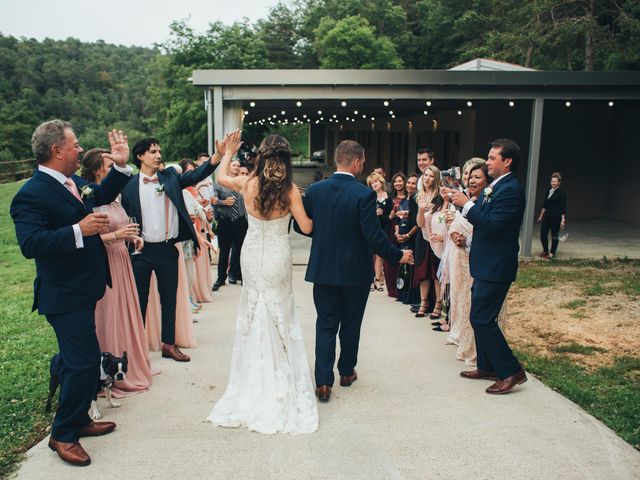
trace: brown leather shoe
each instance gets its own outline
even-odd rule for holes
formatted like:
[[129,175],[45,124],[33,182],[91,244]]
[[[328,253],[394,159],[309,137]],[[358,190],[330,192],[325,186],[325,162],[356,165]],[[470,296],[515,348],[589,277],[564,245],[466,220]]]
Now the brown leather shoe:
[[80,466],[88,466],[91,462],[90,457],[82,447],[79,442],[73,442],[69,443],[65,442],[60,442],[50,438],[48,445],[51,450],[56,452],[62,460],[73,465]]
[[162,358],[171,358],[179,362],[190,362],[190,357],[180,351],[178,347],[175,344],[171,345],[162,344]]
[[344,387],[352,386],[351,385],[352,383],[356,381],[358,377],[357,373],[354,368],[352,376],[341,376],[340,379],[340,385]]
[[464,378],[475,379],[482,379],[486,380],[499,381],[495,373],[496,372],[487,372],[476,369],[477,370],[465,371],[460,372],[460,376]]
[[316,388],[316,395],[321,402],[328,402],[330,399],[331,391],[331,387],[327,385],[322,385]]
[[99,436],[107,434],[112,432],[116,428],[116,424],[113,422],[95,422],[93,421],[79,431],[79,437],[94,436]]
[[515,386],[519,385],[527,381],[527,377],[523,369],[517,373],[503,380],[498,380],[492,385],[486,389],[486,393],[491,394],[503,394],[507,393],[512,390]]

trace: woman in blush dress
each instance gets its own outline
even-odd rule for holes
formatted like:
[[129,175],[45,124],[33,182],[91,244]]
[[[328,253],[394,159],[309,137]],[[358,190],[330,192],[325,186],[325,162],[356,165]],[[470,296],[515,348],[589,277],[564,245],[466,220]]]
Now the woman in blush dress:
[[[451,320],[456,329],[456,336],[457,346],[456,358],[471,366],[476,366],[476,350],[474,332],[470,322],[471,288],[473,281],[469,269],[469,248],[466,240],[471,238],[473,231],[473,226],[457,211],[455,217],[449,229],[449,235],[456,247],[454,260],[451,264],[450,272],[451,292]],[[482,199],[483,191],[491,182],[485,162],[481,160],[469,167],[468,186],[468,194],[472,200],[477,201]]]
[[[406,174],[399,172],[392,177],[391,211],[389,215],[389,219],[393,224],[397,217],[397,213],[400,202],[406,198]],[[398,272],[399,264],[394,264],[383,260],[384,275],[387,285],[388,296],[394,298],[398,298],[398,291],[396,285],[396,280]],[[389,238],[395,246],[396,242],[395,232],[392,227],[389,233]]]
[[[128,359],[128,371],[124,380],[115,382],[112,391],[113,397],[123,397],[146,391],[152,383],[152,373],[137,292],[129,255],[125,241],[132,242],[138,251],[143,247],[143,241],[138,235],[138,226],[130,222],[126,213],[117,200],[101,208],[103,213],[107,213],[110,223],[110,232],[101,236],[107,252],[112,284],[112,288],[107,288],[102,299],[98,301],[95,310],[95,319],[96,331],[101,351],[110,352],[119,356],[126,350]],[[113,163],[109,160],[103,159],[103,154],[108,152],[102,149],[91,149],[83,155],[81,176],[91,182],[100,183],[108,173]]]
[[[387,236],[389,235],[390,222],[389,217],[392,207],[392,202],[388,196],[386,182],[383,176],[376,172],[372,172],[367,178],[367,185],[375,191],[377,196],[376,205],[376,214],[380,222],[381,227]],[[384,291],[383,260],[379,255],[374,254],[374,266],[375,278],[370,291]]]

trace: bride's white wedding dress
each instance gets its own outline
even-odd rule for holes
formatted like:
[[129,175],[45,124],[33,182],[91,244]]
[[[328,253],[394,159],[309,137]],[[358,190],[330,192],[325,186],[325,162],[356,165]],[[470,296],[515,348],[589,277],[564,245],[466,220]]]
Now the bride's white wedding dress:
[[236,325],[236,335],[232,354],[229,383],[223,396],[214,407],[208,418],[214,424],[227,427],[246,427],[250,430],[269,434],[281,432],[292,433],[307,433],[316,431],[318,427],[318,411],[301,329],[295,317],[292,283],[292,267],[288,233],[288,227],[291,213],[273,220],[260,220],[248,214],[248,229],[241,253],[241,266],[243,278],[243,285]]

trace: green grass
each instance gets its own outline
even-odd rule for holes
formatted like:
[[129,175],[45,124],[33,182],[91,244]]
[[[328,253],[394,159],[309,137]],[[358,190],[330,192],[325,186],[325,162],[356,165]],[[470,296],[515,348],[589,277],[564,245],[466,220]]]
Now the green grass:
[[19,250],[9,212],[10,202],[21,183],[0,185],[0,286],[0,374],[0,479],[12,471],[26,449],[42,438],[52,419],[52,414],[44,414],[44,407],[48,386],[48,366],[51,355],[57,351],[54,333],[44,317],[31,313],[33,280],[35,276],[34,262],[24,259]]
[[576,299],[560,305],[561,308],[572,309],[574,309],[585,306],[587,303],[587,301],[583,299]]
[[571,353],[585,355],[592,355],[597,352],[605,352],[607,350],[599,347],[591,346],[586,346],[575,342],[571,342],[566,344],[550,347],[550,350],[557,353]]
[[525,351],[517,351],[518,357],[523,363],[526,370],[534,374],[547,385],[583,408],[615,431],[636,449],[640,449],[640,357],[619,357],[612,366],[590,371],[570,361],[566,356],[558,355],[547,357],[533,355]]

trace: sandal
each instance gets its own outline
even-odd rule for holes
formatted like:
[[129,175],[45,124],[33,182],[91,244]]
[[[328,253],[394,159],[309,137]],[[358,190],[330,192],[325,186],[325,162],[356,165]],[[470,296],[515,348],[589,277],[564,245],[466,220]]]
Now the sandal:
[[419,309],[418,311],[415,315],[416,318],[421,318],[426,316],[426,312],[428,305],[428,300],[421,300]]
[[442,300],[437,300],[433,311],[430,315],[430,319],[434,319],[432,320],[438,319],[441,317],[442,307]]
[[433,328],[432,330],[442,332],[447,332],[451,329],[450,328],[447,324],[441,324],[443,325],[439,325]]
[[377,281],[377,290],[381,292],[385,291],[384,290],[384,284],[383,280],[374,280],[374,285]]

